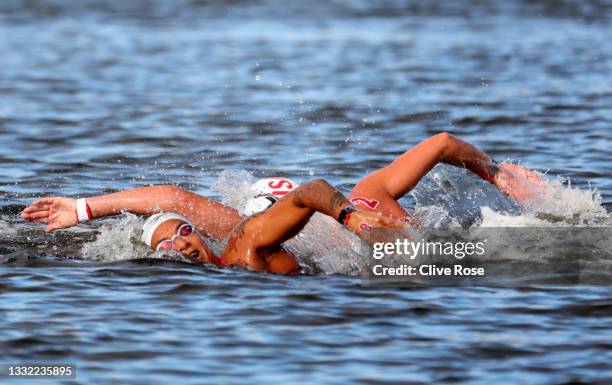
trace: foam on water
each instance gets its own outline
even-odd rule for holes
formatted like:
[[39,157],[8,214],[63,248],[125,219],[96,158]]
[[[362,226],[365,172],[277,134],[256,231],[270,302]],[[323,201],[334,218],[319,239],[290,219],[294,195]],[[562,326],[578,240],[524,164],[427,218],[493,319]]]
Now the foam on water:
[[211,187],[220,197],[220,201],[226,205],[234,208],[243,214],[248,199],[252,197],[252,192],[250,191],[250,187],[255,181],[254,176],[246,170],[240,170],[228,169],[219,173],[216,181]]
[[494,210],[487,206],[480,207],[482,220],[478,225],[484,227],[533,227],[537,226],[562,227],[571,226],[604,227],[612,225],[612,218],[603,205],[601,196],[595,189],[583,190],[573,186],[570,179],[558,177],[547,181],[546,188],[532,199],[525,201],[522,205],[522,209],[519,215],[512,215]]
[[97,229],[98,233],[94,241],[83,244],[81,249],[82,257],[89,260],[100,261],[113,261],[133,259],[146,257],[151,254],[150,249],[139,241],[143,221],[138,216],[127,213],[120,216],[115,220],[105,222]]
[[14,237],[18,235],[18,233],[17,229],[13,225],[9,223],[9,221],[4,219],[0,219],[0,234],[2,234],[2,238],[7,237],[5,238],[9,238]]

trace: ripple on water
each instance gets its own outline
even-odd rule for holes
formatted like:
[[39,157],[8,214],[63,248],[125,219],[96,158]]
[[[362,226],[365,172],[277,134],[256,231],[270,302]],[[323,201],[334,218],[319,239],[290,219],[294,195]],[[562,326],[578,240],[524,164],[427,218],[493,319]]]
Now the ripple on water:
[[[610,275],[602,268],[601,286],[528,285],[523,288],[365,288],[358,277],[332,275],[276,276],[161,260],[133,240],[141,220],[126,216],[45,236],[41,226],[24,225],[16,215],[32,198],[49,195],[87,196],[148,184],[175,183],[213,197],[230,200],[242,183],[260,176],[285,175],[300,181],[323,177],[347,190],[365,174],[385,165],[427,136],[447,129],[480,147],[499,160],[512,159],[555,176],[572,178],[536,207],[550,220],[604,224],[612,203],[610,173],[611,111],[609,23],[612,12],[608,1],[556,2],[459,2],[446,0],[426,5],[418,2],[309,1],[304,3],[164,1],[130,2],[0,1],[0,52],[0,131],[4,145],[0,160],[0,347],[4,362],[70,362],[78,365],[77,383],[358,383],[369,384],[422,383],[610,383]],[[480,219],[490,224],[511,220],[524,225],[535,217],[518,216],[517,207],[468,175],[437,167],[403,203],[434,224],[471,224]],[[353,272],[360,266],[349,251],[332,249],[319,242],[319,272]],[[229,176],[220,189],[213,189],[218,173],[231,169],[245,170]],[[345,263],[321,265],[324,256],[339,257]]]

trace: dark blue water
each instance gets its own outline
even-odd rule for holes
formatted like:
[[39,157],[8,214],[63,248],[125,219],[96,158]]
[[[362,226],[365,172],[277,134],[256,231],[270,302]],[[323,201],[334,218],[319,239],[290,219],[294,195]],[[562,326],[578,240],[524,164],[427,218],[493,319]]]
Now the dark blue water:
[[[572,223],[607,224],[612,200],[612,86],[611,5],[608,1],[410,2],[223,2],[175,1],[10,1],[0,3],[0,214],[0,363],[35,362],[76,363],[78,384],[181,383],[330,383],[393,384],[397,383],[524,384],[612,383],[612,291],[609,286],[497,288],[368,288],[350,274],[284,277],[147,259],[147,250],[131,241],[137,219],[120,217],[46,236],[41,227],[23,223],[16,213],[36,197],[51,195],[86,196],[149,184],[175,183],[213,197],[226,198],[232,188],[219,182],[218,173],[239,168],[257,176],[284,175],[303,181],[322,176],[345,191],[361,177],[427,137],[446,129],[500,159],[511,159],[564,180],[539,210]],[[463,188],[481,191],[467,175],[436,169],[443,177],[457,177],[455,194],[427,179],[404,204],[428,210],[453,202],[460,204]],[[531,225],[536,212],[512,216],[519,226]],[[486,212],[480,220],[498,225],[506,217]],[[474,203],[480,209],[487,195]]]

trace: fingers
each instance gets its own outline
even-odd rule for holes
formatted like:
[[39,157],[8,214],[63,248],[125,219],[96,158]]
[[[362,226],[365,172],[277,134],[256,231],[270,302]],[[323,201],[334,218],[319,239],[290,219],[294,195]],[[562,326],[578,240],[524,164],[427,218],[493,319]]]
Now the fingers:
[[25,212],[21,214],[22,218],[27,221],[34,222],[47,222],[49,215],[49,211],[47,210],[43,210],[39,211],[35,211],[26,213]]
[[402,227],[406,225],[405,223],[397,218],[390,216],[386,216],[382,214],[380,214],[381,220],[382,223],[387,226],[394,227]]
[[33,202],[30,206],[33,207],[39,207],[51,205],[57,199],[54,197],[48,197],[46,198],[42,198]]
[[384,224],[389,227],[401,228],[406,226],[406,224],[401,221],[397,220],[393,218],[390,218],[386,220]]
[[42,198],[34,202],[34,203],[49,204],[53,203],[57,198],[55,197],[44,197],[46,198]]
[[45,204],[38,204],[36,205],[32,204],[24,209],[22,212],[23,213],[27,213],[34,212],[40,210],[48,210],[50,206],[51,205]]
[[377,213],[373,213],[373,222],[378,225],[388,227],[405,227],[407,224],[400,220],[394,217],[384,215],[381,213],[375,212]]
[[384,220],[386,221],[381,221],[381,223],[382,227],[399,228],[405,227],[405,224],[395,220]]
[[34,212],[40,210],[48,210],[55,200],[55,198],[51,197],[47,198],[44,198],[37,200],[33,202],[27,207],[21,212],[23,213],[29,213]]
[[526,201],[535,199],[539,194],[543,194],[546,190],[546,180],[539,174],[520,165],[507,163],[502,166],[504,166],[500,171],[496,177],[496,186],[504,193],[515,199],[519,203],[525,203]]
[[61,223],[59,214],[61,198],[53,197],[45,197],[37,200],[33,202],[21,212],[21,216],[24,220],[37,223],[46,223],[47,225],[45,231],[49,233],[55,230],[67,227]]

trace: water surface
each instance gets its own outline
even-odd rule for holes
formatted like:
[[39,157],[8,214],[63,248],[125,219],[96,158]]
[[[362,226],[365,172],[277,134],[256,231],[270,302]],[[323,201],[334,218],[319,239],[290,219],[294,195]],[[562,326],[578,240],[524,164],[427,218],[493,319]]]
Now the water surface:
[[[561,218],[580,218],[580,224],[605,225],[612,202],[611,162],[612,88],[611,5],[606,1],[572,2],[400,2],[250,2],[148,1],[121,2],[11,1],[0,3],[0,136],[4,145],[0,155],[0,263],[0,362],[69,362],[78,365],[77,383],[362,383],[559,384],[612,382],[611,351],[612,292],[608,286],[497,288],[367,288],[351,275],[311,275],[284,277],[155,260],[136,242],[138,218],[111,219],[45,237],[41,227],[22,223],[16,213],[35,198],[48,195],[87,196],[149,184],[174,183],[212,197],[231,200],[232,187],[218,178],[239,169],[260,176],[283,175],[303,181],[322,176],[346,192],[358,179],[432,134],[448,130],[501,160],[511,159],[556,177],[569,178],[543,206]],[[509,212],[524,227],[533,213],[512,213],[510,204],[464,173],[438,167],[402,204],[448,222],[496,224],[506,214],[481,212],[482,205]],[[455,189],[437,181],[453,181]]]

